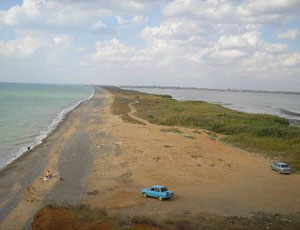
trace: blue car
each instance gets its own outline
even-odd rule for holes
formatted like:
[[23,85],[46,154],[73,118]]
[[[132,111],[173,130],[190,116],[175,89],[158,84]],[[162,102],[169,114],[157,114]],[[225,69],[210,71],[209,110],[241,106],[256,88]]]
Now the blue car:
[[159,185],[155,185],[150,188],[145,188],[141,190],[142,195],[146,198],[147,197],[154,197],[159,199],[160,201],[171,198],[174,196],[174,192],[168,190],[167,187]]

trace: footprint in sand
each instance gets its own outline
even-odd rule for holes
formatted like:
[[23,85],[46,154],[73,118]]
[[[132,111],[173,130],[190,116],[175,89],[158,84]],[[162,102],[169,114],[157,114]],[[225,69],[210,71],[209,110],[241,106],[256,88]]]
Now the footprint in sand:
[[20,182],[17,182],[13,185],[12,190],[13,194],[17,194],[21,187]]
[[155,157],[154,159],[153,157],[153,160],[158,161],[162,158],[159,157]]
[[24,192],[23,200],[24,198],[27,202],[31,202],[31,203],[35,201],[39,201],[39,195],[37,194],[37,190],[31,185],[30,184],[27,188],[25,194]]

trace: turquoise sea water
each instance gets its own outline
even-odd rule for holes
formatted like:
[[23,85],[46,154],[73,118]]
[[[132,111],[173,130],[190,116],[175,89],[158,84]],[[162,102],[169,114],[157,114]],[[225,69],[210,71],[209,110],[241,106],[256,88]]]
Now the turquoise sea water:
[[78,105],[79,102],[86,99],[92,95],[93,91],[92,87],[79,85],[54,85],[34,84],[0,83],[0,169],[22,154],[26,150],[28,146],[33,146],[40,143],[42,139],[46,137],[58,124],[62,119],[66,113]]

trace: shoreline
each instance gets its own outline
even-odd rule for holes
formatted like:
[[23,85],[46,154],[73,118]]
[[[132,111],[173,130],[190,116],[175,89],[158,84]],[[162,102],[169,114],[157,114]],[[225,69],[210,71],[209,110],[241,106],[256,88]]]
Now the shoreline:
[[[222,136],[218,135],[213,139],[210,133],[202,129],[198,129],[152,124],[138,114],[141,104],[128,100],[123,100],[126,113],[131,119],[140,122],[134,124],[123,120],[120,116],[112,112],[112,104],[116,98],[114,94],[96,86],[96,93],[94,97],[73,110],[55,132],[50,135],[43,144],[14,164],[6,175],[0,172],[0,217],[3,221],[0,225],[0,229],[29,229],[34,215],[42,208],[48,205],[63,205],[67,203],[80,208],[82,203],[93,210],[104,210],[109,214],[135,217],[142,216],[156,219],[160,216],[175,218],[179,216],[192,218],[200,213],[205,216],[219,215],[221,219],[230,216],[242,216],[251,218],[252,214],[257,212],[287,214],[299,212],[300,196],[298,185],[300,181],[300,175],[281,176],[269,169],[270,160],[225,144],[220,140]],[[161,184],[175,192],[174,198],[169,201],[159,201],[155,199],[146,199],[140,194],[140,190],[155,184]],[[39,179],[48,171],[53,172],[54,178],[46,183]]]
[[[83,140],[85,135],[77,137],[77,132],[80,132],[80,127],[82,122],[87,122],[85,116],[90,114],[94,102],[99,100],[99,95],[103,94],[102,90],[99,94],[95,93],[90,99],[82,102],[74,109],[66,114],[65,119],[57,126],[53,132],[44,139],[42,143],[24,154],[0,171],[0,220],[1,218],[0,228],[7,229],[23,229],[24,225],[30,226],[30,220],[37,209],[43,206],[47,202],[45,199],[48,193],[52,193],[57,183],[61,185],[66,182],[61,180],[65,173],[60,171],[59,165],[65,155],[72,155],[72,148],[80,149],[79,143]],[[54,176],[52,180],[48,182],[44,182],[40,179],[46,174],[47,170],[50,170]],[[74,161],[81,161],[72,158],[66,162],[65,167],[74,165]],[[68,185],[66,185],[67,192],[79,191],[77,188],[68,190]],[[75,181],[84,174],[80,175],[70,180]],[[81,145],[84,146],[88,141],[84,141]],[[71,141],[75,138],[80,138],[76,141]],[[77,171],[82,172],[79,166]],[[81,186],[80,182],[75,184]],[[96,86],[94,91],[98,90]]]
[[[56,131],[61,124],[67,118],[70,113],[83,103],[91,99],[95,96],[95,87],[93,86],[89,86],[92,88],[93,92],[85,99],[80,100],[76,102],[70,106],[57,113],[55,117],[52,119],[51,123],[47,126],[47,130],[43,131],[45,130],[40,131],[39,135],[34,137],[32,145],[31,145],[27,147],[24,146],[19,148],[19,150],[13,153],[13,154],[17,155],[9,161],[6,165],[0,168],[0,172],[3,171],[12,164],[20,158],[28,153],[32,151],[44,142],[52,133]],[[27,148],[30,147],[30,149]]]
[[[178,101],[182,101],[185,102],[187,101],[204,102],[216,105],[220,105],[224,107],[238,112],[242,112],[252,114],[266,114],[280,117],[288,120],[291,126],[295,126],[300,127],[300,111],[294,111],[291,109],[283,108],[269,107],[275,111],[273,112],[267,112],[263,111],[257,112],[250,112],[251,108],[254,109],[250,107],[249,106],[250,110],[245,109],[248,107],[240,107],[240,106],[241,105],[232,103],[233,102],[215,101],[203,100],[199,98],[186,98],[184,99],[177,96],[168,92],[163,93],[162,91],[169,90],[194,90],[196,89],[186,88],[165,88],[145,87],[147,88],[139,87],[122,87],[119,89],[128,90],[132,90],[143,93],[154,94],[152,95],[159,94],[164,94],[172,96],[172,98]],[[197,89],[200,91],[205,91],[212,92],[216,91],[218,92],[239,93],[243,93],[243,91],[227,91],[211,90]],[[251,92],[245,91],[245,93],[252,93],[254,94],[258,92]],[[296,94],[296,96],[300,96],[300,94]],[[279,110],[276,113],[275,110]],[[157,92],[154,90],[158,90]],[[287,94],[285,95],[289,95],[291,94]],[[142,90],[145,89],[147,90]]]
[[233,92],[256,93],[283,94],[289,94],[300,95],[300,91],[283,91],[265,90],[251,90],[243,89],[228,89],[230,88],[225,89],[219,88],[220,89],[208,88],[189,87],[181,87],[163,86],[127,86],[123,85],[125,86],[121,86],[121,88],[126,88],[130,89],[138,88],[157,89],[175,89],[175,90],[179,89],[197,90],[210,91],[229,92]]

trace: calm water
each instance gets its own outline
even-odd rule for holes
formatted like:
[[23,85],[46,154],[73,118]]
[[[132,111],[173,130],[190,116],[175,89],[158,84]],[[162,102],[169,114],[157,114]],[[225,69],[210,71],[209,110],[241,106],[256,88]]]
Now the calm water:
[[214,91],[210,90],[190,89],[171,89],[149,88],[129,88],[131,89],[148,93],[159,94],[167,94],[178,100],[199,100],[222,105],[231,109],[251,113],[262,113],[271,114],[286,118],[290,120],[292,124],[300,125],[300,95],[286,94],[267,93],[243,92],[234,92]]
[[46,137],[57,125],[61,121],[65,114],[76,106],[80,101],[88,98],[93,93],[93,89],[87,86],[69,85],[54,85],[32,84],[0,83],[0,169],[22,154],[26,150],[28,146],[33,146],[40,143],[42,139]]

